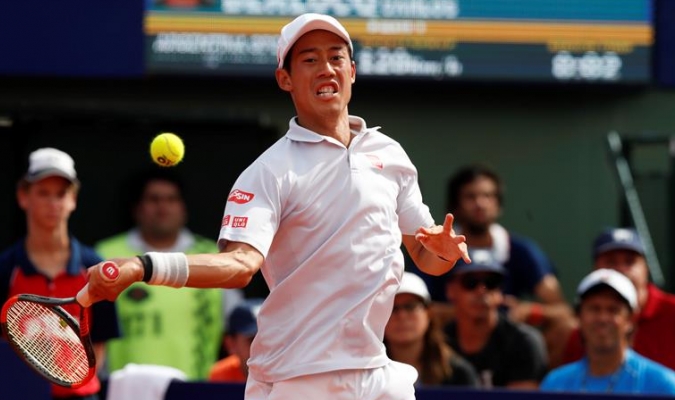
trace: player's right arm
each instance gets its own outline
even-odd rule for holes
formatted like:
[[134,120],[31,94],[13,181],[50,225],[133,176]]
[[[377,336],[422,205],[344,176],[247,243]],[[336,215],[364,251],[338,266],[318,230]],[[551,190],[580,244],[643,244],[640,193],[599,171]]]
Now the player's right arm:
[[[252,246],[242,242],[235,242],[229,241],[220,253],[187,255],[189,275],[186,286],[200,288],[240,288],[246,286],[262,265],[264,258],[262,254]],[[118,279],[112,282],[105,281],[97,274],[88,274],[90,295],[93,301],[107,300],[114,301],[120,293],[132,284],[143,280],[144,270],[142,263],[138,257],[119,259],[112,260],[119,266],[120,270]]]

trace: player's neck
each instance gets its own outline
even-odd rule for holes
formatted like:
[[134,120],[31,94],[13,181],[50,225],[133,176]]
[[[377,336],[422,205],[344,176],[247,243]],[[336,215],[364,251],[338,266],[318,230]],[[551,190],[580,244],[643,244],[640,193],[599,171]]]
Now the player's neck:
[[589,374],[592,376],[604,376],[612,374],[620,368],[624,361],[627,347],[620,347],[622,348],[615,351],[608,352],[604,351],[592,351],[592,349],[588,349],[588,356]]
[[297,124],[320,135],[331,137],[340,142],[346,147],[349,147],[352,137],[348,114],[346,111],[337,115],[299,115],[297,119]]

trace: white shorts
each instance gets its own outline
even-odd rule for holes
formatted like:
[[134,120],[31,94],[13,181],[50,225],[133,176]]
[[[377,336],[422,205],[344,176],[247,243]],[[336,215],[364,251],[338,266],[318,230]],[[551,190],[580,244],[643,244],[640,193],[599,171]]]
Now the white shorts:
[[414,384],[417,380],[418,374],[415,368],[406,364],[393,361],[381,368],[352,370],[340,370],[317,374],[301,376],[273,383],[258,382],[249,376],[246,386],[245,400],[289,400],[320,399],[343,400],[415,400]]

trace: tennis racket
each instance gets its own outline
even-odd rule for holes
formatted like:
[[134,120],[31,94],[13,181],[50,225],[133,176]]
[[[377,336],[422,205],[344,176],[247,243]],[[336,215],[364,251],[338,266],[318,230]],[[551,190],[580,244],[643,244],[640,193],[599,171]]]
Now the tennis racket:
[[[28,294],[19,294],[7,300],[1,309],[0,322],[4,335],[14,350],[28,365],[45,378],[56,385],[71,388],[79,388],[96,375],[96,360],[90,336],[89,315],[87,308],[93,303],[90,297],[88,283],[72,298],[54,298]],[[98,271],[108,282],[117,279],[119,272],[118,266],[111,262],[105,262]],[[79,321],[74,317],[79,311]]]

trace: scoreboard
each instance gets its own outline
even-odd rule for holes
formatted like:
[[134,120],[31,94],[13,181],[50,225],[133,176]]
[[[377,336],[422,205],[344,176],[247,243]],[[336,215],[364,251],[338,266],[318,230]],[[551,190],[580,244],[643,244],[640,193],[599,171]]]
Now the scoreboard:
[[249,77],[262,76],[272,77],[276,64],[276,45],[280,28],[302,12],[330,13],[340,20],[352,36],[358,77],[363,78],[481,81],[552,82],[647,84],[652,78],[651,58],[654,36],[651,0],[318,0],[148,0],[144,24],[146,69],[149,74],[202,74]]

